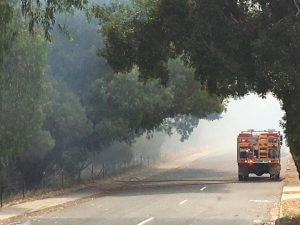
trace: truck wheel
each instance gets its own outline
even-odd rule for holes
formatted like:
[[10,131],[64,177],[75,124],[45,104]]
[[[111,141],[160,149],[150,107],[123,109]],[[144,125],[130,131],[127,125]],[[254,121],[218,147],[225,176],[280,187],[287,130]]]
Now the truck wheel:
[[248,180],[249,176],[248,178],[248,175],[239,175],[239,181],[243,181]]
[[280,176],[278,173],[277,175],[275,174],[276,175],[272,174],[272,176],[270,173],[270,180],[274,181],[278,181],[280,177]]

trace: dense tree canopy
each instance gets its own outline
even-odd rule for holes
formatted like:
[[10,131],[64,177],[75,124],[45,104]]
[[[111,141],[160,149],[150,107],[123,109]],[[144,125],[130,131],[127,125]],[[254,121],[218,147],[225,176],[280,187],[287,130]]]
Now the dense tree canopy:
[[35,136],[40,132],[45,116],[48,101],[47,97],[50,87],[45,71],[46,60],[45,56],[46,50],[46,45],[43,36],[39,35],[32,37],[24,26],[20,25],[19,31],[20,35],[13,44],[9,53],[4,58],[2,70],[0,70],[1,84],[1,118],[0,135],[1,151],[0,156],[7,157],[15,156],[20,153],[28,149]]
[[[170,82],[163,87],[157,78],[144,83],[140,81],[141,73],[137,67],[116,74],[102,57],[96,54],[98,49],[103,47],[102,35],[98,33],[98,21],[89,17],[90,23],[88,24],[84,13],[78,11],[86,8],[88,1],[52,1],[24,0],[20,2],[4,0],[0,2],[0,80],[1,89],[0,96],[1,111],[0,123],[0,183],[7,185],[14,178],[19,178],[29,189],[41,184],[44,175],[64,171],[70,177],[80,176],[82,170],[87,167],[97,152],[107,149],[115,159],[125,157],[129,160],[134,156],[130,146],[139,136],[151,137],[155,131],[163,131],[170,134],[176,129],[184,141],[198,124],[199,119],[208,118],[217,119],[219,114],[224,110],[223,98],[208,94],[205,86],[193,79],[193,69],[189,69],[179,57],[166,61],[166,67],[170,72]],[[155,65],[152,69],[161,69]],[[61,12],[68,12],[60,16]]]
[[[10,179],[14,173],[13,168],[17,167],[19,172],[23,174],[24,181],[28,183],[33,180],[41,180],[42,169],[38,170],[35,169],[44,167],[42,161],[54,144],[54,141],[48,132],[43,129],[44,120],[49,109],[49,101],[48,94],[50,93],[51,87],[47,74],[46,69],[47,62],[46,55],[48,44],[45,40],[42,30],[36,29],[34,36],[29,32],[25,21],[19,20],[21,14],[19,10],[10,3],[6,7],[12,7],[11,16],[10,20],[4,21],[6,27],[4,33],[1,32],[1,42],[0,85],[1,89],[0,94],[0,181],[1,185],[6,184],[5,180]],[[5,174],[5,171],[8,167],[12,169]]]
[[[104,47],[100,53],[108,62],[115,73],[106,68],[100,75],[85,70],[75,76],[78,83],[64,74],[76,74],[76,65],[83,65],[90,62],[90,51],[86,51],[86,63],[78,64],[79,60],[71,50],[69,54],[61,53],[52,57],[53,65],[64,59],[71,65],[67,70],[58,67],[53,70],[54,76],[61,74],[66,85],[79,96],[78,103],[87,108],[87,124],[91,119],[94,129],[92,137],[100,135],[104,144],[113,140],[127,141],[142,133],[173,126],[182,127],[182,124],[194,124],[193,116],[203,118],[213,109],[218,112],[223,109],[215,102],[230,96],[242,96],[249,92],[256,92],[261,95],[271,92],[280,100],[286,113],[283,124],[290,147],[297,165],[300,165],[300,123],[298,115],[300,106],[297,100],[300,95],[299,68],[298,64],[300,40],[299,35],[300,2],[296,0],[242,0],[146,0],[114,1],[110,4],[102,5],[97,1],[80,0],[76,1],[65,0],[61,1],[47,0],[44,5],[38,0],[22,0],[20,4],[30,31],[36,33],[38,27],[42,26],[45,39],[51,40],[51,31],[57,19],[58,13],[66,12],[70,15],[77,9],[85,11],[91,20],[93,15],[100,20],[101,30],[104,36]],[[20,33],[20,29],[12,24],[17,1],[2,0],[0,4],[0,18],[1,28],[0,64],[3,68],[4,59],[13,48],[13,42]],[[174,76],[174,67],[182,62],[192,72],[197,82],[182,78],[190,76],[182,72],[183,76]],[[68,29],[59,23],[59,29],[70,37]],[[150,116],[147,113],[155,108],[150,122],[144,119]],[[128,86],[128,93],[118,89],[124,85]],[[164,90],[158,83],[157,77],[165,86]],[[86,79],[80,75],[84,73],[91,75]],[[131,119],[133,111],[139,120]],[[180,132],[184,135],[189,133],[190,129]],[[206,90],[218,96],[209,96]],[[110,129],[115,127],[117,121],[120,129]],[[43,119],[37,116],[37,124]],[[145,85],[138,82],[148,80]],[[80,85],[81,81],[85,83],[84,87]],[[56,51],[62,49],[57,45]],[[134,105],[132,109],[126,105]],[[115,90],[119,95],[109,90]],[[86,11],[91,6],[91,11]],[[157,95],[153,94],[154,89]],[[147,108],[147,112],[142,109]]]
[[127,4],[113,4],[105,6],[95,6],[92,10],[101,21],[105,44],[102,54],[108,61],[115,71],[128,71],[136,65],[139,69],[142,78],[150,79],[159,77],[165,84],[168,79],[168,71],[166,65],[170,58],[181,57],[187,66],[195,69],[195,78],[200,80],[213,93],[223,96],[241,96],[251,91],[264,95],[268,92],[272,92],[280,100],[285,111],[284,123],[287,139],[299,170],[300,162],[297,157],[300,153],[300,122],[298,117],[300,106],[297,100],[300,92],[300,69],[298,64],[300,40],[299,25],[300,25],[299,8],[300,2],[296,0],[258,0],[254,1],[246,0],[242,1],[232,0],[200,0],[196,1],[174,0],[134,0]]
[[82,105],[78,96],[68,89],[63,81],[59,80],[53,80],[53,90],[51,94],[51,110],[48,114],[44,123],[44,128],[50,132],[55,141],[55,145],[49,156],[51,163],[52,163],[60,168],[64,168],[69,174],[76,174],[85,167],[88,154],[91,150],[87,141],[92,132],[92,125],[86,114],[85,109]]
[[[98,136],[103,138],[103,143],[107,140],[114,140],[130,142],[137,136],[157,130],[163,130],[169,132],[174,128],[186,139],[192,131],[192,129],[198,125],[198,120],[204,118],[213,113],[220,113],[225,109],[221,103],[223,99],[208,95],[207,91],[201,88],[200,82],[194,81],[192,71],[184,67],[183,63],[179,60],[172,60],[168,65],[171,77],[169,84],[165,87],[161,86],[159,80],[152,80],[144,84],[138,81],[139,73],[135,70],[127,74],[114,74],[95,81],[89,104],[89,114],[99,135]],[[190,117],[183,117],[186,115],[191,116],[198,119],[196,120],[190,119]],[[185,122],[186,126],[181,125]],[[178,121],[174,123],[173,119]]]

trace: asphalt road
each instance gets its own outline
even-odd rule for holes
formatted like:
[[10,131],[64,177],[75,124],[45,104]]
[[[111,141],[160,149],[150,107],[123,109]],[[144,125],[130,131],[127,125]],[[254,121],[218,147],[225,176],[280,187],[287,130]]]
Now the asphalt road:
[[279,203],[282,186],[282,182],[269,181],[268,176],[258,177],[252,176],[248,182],[237,182],[236,173],[237,168],[234,155],[211,155],[206,157],[200,158],[183,167],[174,169],[158,171],[158,174],[147,178],[145,182],[129,184],[124,189],[82,204],[37,217],[25,223],[27,225],[234,225],[271,224],[274,219],[269,211],[278,212],[274,205]]

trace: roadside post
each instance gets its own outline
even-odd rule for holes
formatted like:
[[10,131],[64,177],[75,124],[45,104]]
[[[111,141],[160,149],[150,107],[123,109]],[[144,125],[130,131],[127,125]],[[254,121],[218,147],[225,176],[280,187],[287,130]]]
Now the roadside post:
[[103,162],[102,169],[102,178],[106,177],[105,176],[105,164]]
[[43,171],[42,176],[42,185],[43,193],[45,190],[45,177],[46,173],[47,172]]
[[25,182],[23,178],[22,187],[22,198],[25,199]]
[[0,202],[1,206],[2,209],[3,205],[3,186],[1,186],[0,190],[1,188],[0,193],[0,200],[1,204]]
[[92,163],[91,173],[92,177],[92,182],[94,182],[94,167]]
[[61,188],[64,188],[64,169],[62,169],[61,172]]

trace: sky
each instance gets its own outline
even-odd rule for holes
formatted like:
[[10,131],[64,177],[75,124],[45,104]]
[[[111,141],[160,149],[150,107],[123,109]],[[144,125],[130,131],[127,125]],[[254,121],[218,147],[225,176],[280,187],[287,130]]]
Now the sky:
[[251,94],[238,100],[230,99],[227,108],[227,112],[223,113],[221,119],[213,121],[201,120],[198,126],[194,131],[188,140],[184,142],[180,142],[178,135],[174,135],[170,137],[167,137],[161,148],[162,151],[175,150],[175,151],[184,150],[207,151],[206,150],[222,151],[235,154],[236,154],[236,138],[240,131],[249,129],[262,130],[273,129],[282,131],[280,125],[280,121],[284,113],[281,109],[279,101],[271,95],[267,95],[265,100],[254,94]]

